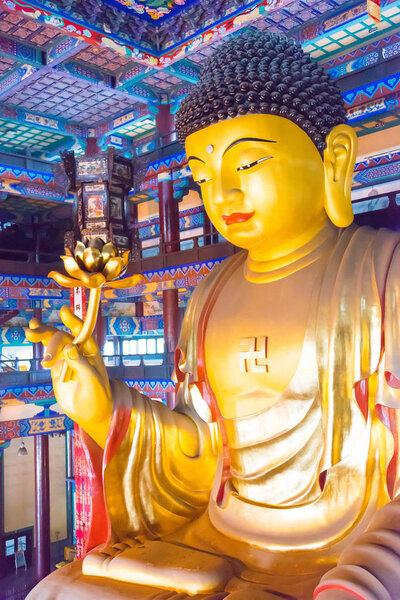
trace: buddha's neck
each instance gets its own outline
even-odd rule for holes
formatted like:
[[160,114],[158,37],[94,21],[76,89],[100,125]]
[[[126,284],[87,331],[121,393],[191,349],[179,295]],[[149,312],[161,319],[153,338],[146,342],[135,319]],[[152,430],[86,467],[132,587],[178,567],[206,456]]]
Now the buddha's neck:
[[244,273],[247,280],[254,283],[264,283],[281,279],[298,271],[299,270],[308,266],[317,260],[330,248],[334,245],[339,234],[340,230],[327,220],[322,225],[320,229],[308,235],[303,235],[299,238],[290,251],[285,253],[284,251],[273,258],[263,258],[267,256],[258,250],[250,249],[244,267]]

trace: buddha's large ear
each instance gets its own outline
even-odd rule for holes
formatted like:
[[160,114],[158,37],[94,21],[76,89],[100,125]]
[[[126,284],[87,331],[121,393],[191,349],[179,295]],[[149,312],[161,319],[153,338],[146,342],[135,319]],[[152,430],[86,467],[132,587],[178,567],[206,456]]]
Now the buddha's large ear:
[[347,125],[341,124],[334,127],[328,135],[326,139],[327,144],[323,158],[325,170],[325,209],[330,220],[338,227],[346,227],[352,223],[353,219],[353,214],[351,200],[351,188],[357,148],[357,137],[354,129]]

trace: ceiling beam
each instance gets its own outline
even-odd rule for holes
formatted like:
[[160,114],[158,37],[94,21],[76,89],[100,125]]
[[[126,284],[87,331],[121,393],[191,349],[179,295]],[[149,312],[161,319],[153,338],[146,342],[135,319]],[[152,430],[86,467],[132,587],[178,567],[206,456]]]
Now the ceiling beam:
[[366,70],[370,71],[372,67],[391,60],[395,57],[400,55],[400,33],[392,33],[392,34],[377,41],[365,44],[357,49],[348,52],[332,59],[324,63],[324,67],[331,77],[339,81],[341,79]]
[[87,136],[87,128],[83,126],[70,123],[61,119],[30,112],[19,108],[6,105],[2,103],[0,105],[0,118],[21,124],[27,126],[33,126],[46,131],[74,137],[80,140],[84,140]]
[[88,137],[97,137],[99,138],[105,135],[118,134],[118,130],[125,127],[129,124],[149,118],[154,118],[148,111],[147,106],[144,106],[128,112],[110,121],[96,125],[95,127],[88,127]]
[[139,66],[139,73],[137,68],[135,67],[119,72],[116,77],[116,89],[124,89],[130,86],[135,85],[139,83],[144,79],[158,72],[158,69],[148,67],[142,70]]
[[39,67],[42,65],[42,59],[43,53],[39,48],[4,36],[0,36],[0,56],[19,63],[28,64]]
[[67,17],[61,13],[48,7],[45,8],[35,1],[27,2],[20,0],[14,0],[12,3],[7,0],[0,0],[0,8],[10,12],[15,12],[22,13],[25,18],[32,19],[40,22],[44,25],[55,27],[70,37],[79,39],[80,40],[84,39],[88,44],[100,47],[108,47],[126,55],[132,57],[132,59],[143,64],[154,66],[158,63],[157,52],[146,50],[133,42],[119,37],[107,32],[101,30],[88,24],[83,24],[73,17]]
[[73,39],[71,42],[67,41],[67,48],[64,47],[64,41],[58,41],[53,45],[49,51],[50,63],[47,59],[47,53],[45,53],[44,64],[40,66],[22,65],[3,79],[0,83],[0,100],[4,101],[22,88],[26,86],[27,82],[31,83],[39,78],[67,59],[70,58],[87,47],[87,43]]

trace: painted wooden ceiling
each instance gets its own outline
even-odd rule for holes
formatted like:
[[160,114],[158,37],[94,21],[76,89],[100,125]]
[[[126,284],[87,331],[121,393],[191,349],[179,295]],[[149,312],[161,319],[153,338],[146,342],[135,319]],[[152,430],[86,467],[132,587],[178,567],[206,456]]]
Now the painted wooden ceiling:
[[376,24],[367,16],[366,0],[260,0],[249,2],[234,0],[56,0],[43,0],[39,3],[20,0],[0,0],[0,153],[14,154],[36,160],[38,169],[50,170],[49,163],[59,160],[59,151],[68,148],[83,153],[86,137],[95,136],[103,148],[111,144],[129,156],[153,149],[156,142],[155,116],[159,102],[170,102],[176,111],[181,100],[197,81],[204,61],[223,39],[247,27],[256,27],[285,33],[295,38],[314,59],[323,62],[342,87],[350,119],[359,135],[365,135],[379,127],[391,127],[400,121],[400,0],[382,0],[382,23]]

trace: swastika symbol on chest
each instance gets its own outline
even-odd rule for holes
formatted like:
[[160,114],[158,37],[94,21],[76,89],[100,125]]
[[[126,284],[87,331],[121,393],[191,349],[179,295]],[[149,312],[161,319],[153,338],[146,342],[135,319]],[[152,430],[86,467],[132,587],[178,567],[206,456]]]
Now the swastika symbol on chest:
[[268,365],[267,361],[268,353],[268,337],[264,336],[260,337],[253,337],[241,338],[239,346],[240,347],[239,354],[240,372],[245,373],[264,373],[268,372]]

